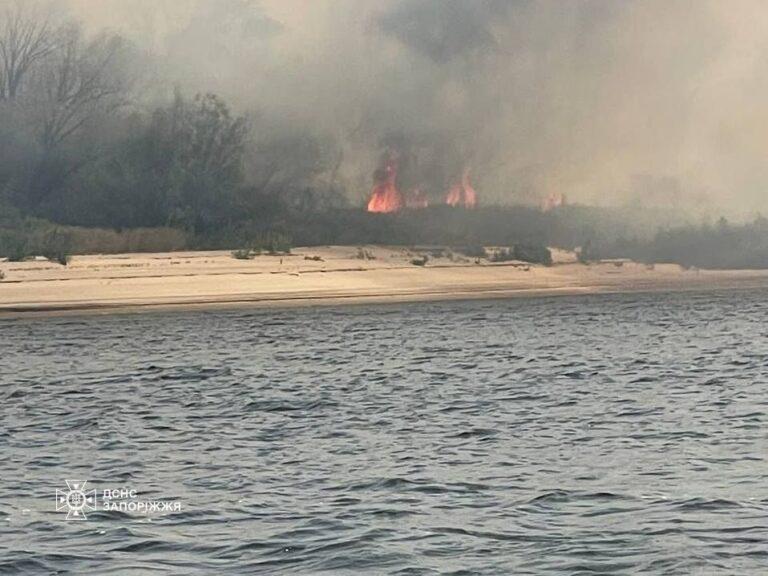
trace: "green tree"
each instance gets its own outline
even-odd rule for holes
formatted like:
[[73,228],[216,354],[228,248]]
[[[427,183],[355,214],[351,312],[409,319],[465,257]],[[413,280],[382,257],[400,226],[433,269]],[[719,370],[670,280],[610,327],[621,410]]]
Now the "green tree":
[[220,226],[236,218],[233,209],[236,192],[243,184],[243,155],[247,126],[243,118],[233,116],[222,99],[213,94],[199,95],[190,103],[178,93],[172,105],[155,116],[156,126],[151,137],[156,139],[156,149],[169,151],[166,179],[170,224],[179,225],[193,232],[205,232],[216,226]]

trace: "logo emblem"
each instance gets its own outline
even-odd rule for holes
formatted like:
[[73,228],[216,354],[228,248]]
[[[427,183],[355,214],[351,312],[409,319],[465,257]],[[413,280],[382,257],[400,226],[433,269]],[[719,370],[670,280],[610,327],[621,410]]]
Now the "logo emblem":
[[96,504],[96,490],[86,491],[87,480],[66,480],[68,491],[56,490],[56,510],[59,511],[67,510],[67,520],[86,520],[86,512],[95,510]]

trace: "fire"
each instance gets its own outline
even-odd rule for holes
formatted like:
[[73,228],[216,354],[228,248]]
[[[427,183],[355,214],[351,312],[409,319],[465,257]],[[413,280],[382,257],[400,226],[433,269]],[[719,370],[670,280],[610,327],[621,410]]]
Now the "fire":
[[[429,195],[418,185],[403,192],[399,189],[398,179],[400,164],[400,157],[397,151],[390,151],[384,156],[381,166],[374,172],[374,186],[367,207],[368,212],[375,213],[394,213],[406,209],[423,209],[429,207],[431,203]],[[463,173],[460,181],[451,187],[444,199],[445,204],[455,207],[475,208],[477,204],[477,193],[470,181],[470,169],[466,168]]]
[[564,194],[560,193],[551,193],[542,201],[541,206],[542,211],[547,212],[559,207],[566,205],[566,198]]
[[371,197],[367,208],[369,212],[380,213],[389,213],[396,212],[402,209],[404,205],[403,198],[397,187],[397,161],[393,158],[389,158],[382,169],[377,170],[374,177],[375,182]]
[[471,184],[470,180],[471,170],[468,168],[464,170],[461,181],[450,188],[446,198],[446,204],[454,207],[461,206],[468,208],[475,208],[477,205],[477,193]]

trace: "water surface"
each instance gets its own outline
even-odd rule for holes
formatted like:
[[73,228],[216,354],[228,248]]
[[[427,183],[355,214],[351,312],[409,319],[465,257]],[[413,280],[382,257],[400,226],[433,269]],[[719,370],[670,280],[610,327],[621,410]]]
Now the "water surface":
[[[768,291],[699,294],[607,296],[274,311],[228,311],[0,321],[0,573],[21,574],[654,574],[765,574],[768,570],[768,337]],[[69,479],[88,479],[92,488],[130,487],[143,498],[181,503],[182,511],[155,516],[98,509],[81,522],[55,510],[55,493]]]

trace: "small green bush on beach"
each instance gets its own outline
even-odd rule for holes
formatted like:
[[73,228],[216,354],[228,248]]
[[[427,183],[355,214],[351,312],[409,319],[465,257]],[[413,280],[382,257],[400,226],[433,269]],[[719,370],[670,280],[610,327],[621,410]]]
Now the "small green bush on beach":
[[517,260],[514,249],[506,248],[500,248],[493,253],[490,258],[491,262],[505,262]]
[[361,247],[358,247],[356,255],[356,259],[365,260],[375,260],[376,256],[370,251]]
[[12,228],[0,229],[0,257],[5,257],[11,262],[21,262],[39,256],[66,266],[69,262],[72,242],[71,235],[65,230],[42,221],[38,221],[30,219],[23,222]]
[[284,234],[273,232],[269,232],[255,236],[250,247],[236,250],[232,252],[233,258],[243,260],[251,260],[263,253],[274,255],[290,254],[292,249],[291,244],[290,237]]
[[232,252],[232,257],[239,260],[251,260],[255,258],[259,253],[253,250],[249,249],[239,249],[241,250],[236,250]]
[[551,266],[553,262],[551,251],[547,247],[542,245],[521,244],[514,246],[513,255],[513,259],[536,264],[542,264],[546,266]]

